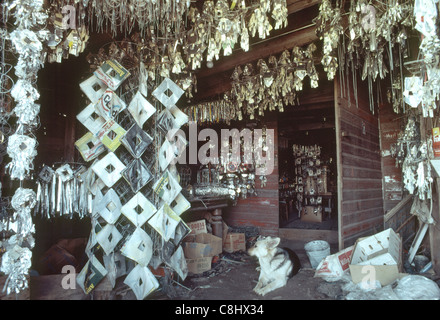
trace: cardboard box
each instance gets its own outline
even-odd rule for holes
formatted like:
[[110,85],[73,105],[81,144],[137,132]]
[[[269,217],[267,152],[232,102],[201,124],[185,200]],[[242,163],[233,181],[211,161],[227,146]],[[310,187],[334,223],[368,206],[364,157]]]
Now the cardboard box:
[[213,235],[208,233],[202,233],[195,235],[188,235],[184,240],[182,244],[183,249],[185,257],[189,259],[195,259],[203,257],[212,257],[221,253],[222,251],[222,238]]
[[227,233],[226,238],[223,246],[223,250],[229,253],[240,251],[246,251],[245,234],[243,233]]
[[198,274],[202,273],[211,269],[211,265],[212,257],[201,257],[203,258],[191,259],[186,259],[188,271],[188,273]]
[[187,225],[191,230],[190,234],[188,235],[193,235],[203,233],[207,233],[207,230],[205,218],[201,220],[194,221],[192,222],[188,222]]
[[398,278],[401,267],[402,246],[400,237],[390,228],[375,235],[357,240],[354,246],[350,264],[350,271],[353,283],[359,283],[364,280],[374,279],[379,281],[383,287],[392,283]]
[[310,222],[321,223],[322,221],[322,207],[314,206],[306,206],[302,208],[301,212],[301,216],[300,220],[306,222]]

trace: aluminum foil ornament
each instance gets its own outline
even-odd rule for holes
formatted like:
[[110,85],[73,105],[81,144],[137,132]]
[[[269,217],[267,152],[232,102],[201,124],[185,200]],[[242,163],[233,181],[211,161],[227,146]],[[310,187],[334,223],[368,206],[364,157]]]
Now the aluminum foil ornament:
[[438,36],[438,29],[436,24],[438,19],[438,2],[430,0],[422,1],[417,0],[414,4],[414,17],[416,22],[415,29],[421,33],[422,37],[419,49],[420,59],[416,62],[419,69],[417,76],[420,76],[420,84],[417,92],[421,106],[423,117],[434,118],[434,111],[437,107],[440,94],[440,88],[439,90],[440,81],[439,62],[438,57],[440,53],[440,40]]
[[37,153],[36,147],[37,143],[36,139],[29,136],[15,133],[9,137],[7,150],[8,154],[12,160],[6,167],[12,179],[24,180],[34,168],[33,161]]
[[[357,93],[357,72],[361,73],[361,79],[367,81],[370,95],[370,110],[374,113],[375,107],[373,83],[380,79],[385,79],[388,75],[394,87],[394,78],[398,76],[403,77],[403,59],[407,53],[406,43],[407,35],[407,29],[411,27],[413,23],[412,11],[413,7],[412,1],[391,1],[387,2],[358,0],[350,2],[349,7],[340,2],[333,3],[328,0],[323,0],[319,8],[319,13],[315,20],[317,24],[317,35],[323,42],[323,57],[321,61],[330,81],[338,74],[341,84],[341,95],[350,101],[350,95],[348,91],[349,85],[353,88],[357,106],[358,106]],[[392,103],[396,103],[394,91],[390,96]],[[400,102],[400,109],[404,109],[404,105]],[[347,23],[342,17],[348,16]]]
[[[17,127],[15,133],[9,137],[7,151],[12,161],[6,167],[12,179],[24,180],[34,168],[33,161],[37,153],[36,148],[37,142],[31,131],[38,125],[38,114],[41,107],[34,102],[40,97],[38,91],[34,86],[37,79],[37,74],[43,63],[43,47],[42,42],[46,37],[48,33],[44,28],[48,15],[44,9],[42,0],[33,1],[29,0],[15,0],[3,2],[3,17],[6,25],[9,15],[13,16],[15,28],[8,36],[17,55],[17,60],[15,68],[15,73],[18,79],[11,90],[11,95],[16,102],[13,112],[17,117]],[[6,252],[2,257],[1,271],[8,275],[4,290],[9,294],[13,292],[18,293],[28,287],[27,280],[29,269],[31,265],[32,249],[34,245],[34,240],[32,235],[35,231],[31,213],[37,202],[35,192],[29,189],[20,188],[15,191],[11,204],[15,211],[13,217],[16,222],[15,234],[6,241]]]
[[431,172],[431,166],[429,160],[432,156],[430,154],[430,143],[421,139],[419,124],[415,120],[413,117],[409,117],[404,131],[399,134],[395,155],[396,161],[396,166],[401,166],[402,170],[403,179],[402,179],[404,187],[410,194],[414,194],[418,198],[423,201],[432,198],[432,184],[433,180]]
[[34,246],[34,242],[33,233],[35,232],[34,225],[32,221],[31,211],[36,204],[36,194],[32,189],[18,188],[12,198],[11,203],[14,213],[13,218],[16,222],[15,234],[6,241],[6,251],[3,255],[0,271],[4,272],[8,276],[3,289],[8,294],[13,292],[17,294],[28,287],[28,275],[31,264],[31,260],[32,254],[31,250]]
[[[33,244],[33,240],[32,235],[35,231],[31,213],[37,202],[36,199],[36,195],[34,191],[30,189],[18,188],[15,193],[11,200],[11,204],[15,212],[14,213],[13,218],[17,221],[18,227],[16,233],[17,238],[21,239],[21,241],[26,241],[29,236],[30,243]],[[21,242],[18,243],[21,244]]]
[[3,291],[7,294],[15,293],[17,294],[29,287],[28,280],[27,276],[32,263],[31,264],[32,251],[28,248],[23,248],[17,245],[15,245],[4,253],[2,256],[1,266],[0,270],[7,275],[7,279],[4,286]]
[[[118,276],[126,275],[124,282],[132,289],[138,299],[143,299],[159,286],[156,277],[149,273],[149,266],[165,263],[168,268],[174,268],[182,276],[186,275],[186,261],[182,255],[177,254],[179,245],[173,244],[181,233],[179,215],[189,208],[190,204],[180,193],[179,179],[169,162],[161,169],[158,162],[160,158],[158,153],[163,130],[180,128],[189,118],[174,105],[184,91],[167,77],[156,90],[149,90],[148,83],[143,83],[142,92],[134,85],[130,104],[114,113],[108,112],[96,105],[106,96],[106,85],[100,90],[99,83],[91,90],[91,82],[82,87],[90,94],[89,100],[95,100],[77,116],[89,131],[92,136],[102,142],[105,148],[104,152],[93,156],[93,162],[85,175],[88,203],[91,207],[92,228],[86,250],[89,261],[82,271],[78,281],[86,294],[94,289],[105,276],[114,284]],[[117,255],[126,262],[130,261],[136,265],[130,272],[124,268],[117,266],[114,261]],[[154,107],[142,93],[152,92],[157,101]],[[125,82],[119,85],[118,96],[124,99]],[[169,117],[162,120],[160,116],[152,117],[158,109]],[[83,155],[89,154],[91,159],[94,146],[90,146],[87,150],[83,147]],[[174,155],[175,139],[167,140]],[[91,137],[86,135],[78,145],[93,142],[86,140]],[[164,214],[163,208],[169,201],[168,214]],[[177,222],[173,228],[168,227],[173,220]],[[146,77],[135,77],[146,82]],[[152,261],[153,253],[159,258]],[[178,211],[170,215],[173,208]]]
[[61,216],[67,216],[70,218],[76,217],[83,218],[91,212],[90,207],[90,200],[88,196],[89,191],[87,187],[86,178],[88,171],[85,166],[79,165],[71,166],[67,163],[57,168],[52,168],[46,165],[44,165],[37,178],[37,204],[33,214],[38,214],[48,219],[54,217],[57,213]]

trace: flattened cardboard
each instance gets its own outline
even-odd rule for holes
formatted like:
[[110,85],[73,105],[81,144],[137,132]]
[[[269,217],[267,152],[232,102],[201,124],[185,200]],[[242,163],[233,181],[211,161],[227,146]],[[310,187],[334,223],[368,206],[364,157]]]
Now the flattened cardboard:
[[165,78],[159,86],[153,91],[152,95],[156,97],[166,108],[170,108],[175,105],[180,98],[184,91],[171,80],[169,78]]
[[77,115],[77,120],[83,124],[91,133],[96,134],[97,134],[102,127],[106,122],[106,120],[100,115],[96,112],[93,102],[85,108]]
[[107,89],[95,104],[94,107],[97,113],[101,115],[105,120],[115,119],[116,115],[126,108],[125,102],[120,99],[114,91]]
[[174,238],[176,228],[180,221],[180,217],[174,213],[167,203],[164,203],[162,207],[158,211],[148,222],[164,239],[165,241],[169,241],[170,239]]
[[154,191],[162,200],[168,204],[171,204],[178,195],[181,192],[182,188],[176,179],[171,172],[167,169],[162,176],[153,186]]
[[94,75],[93,75],[79,84],[81,89],[86,95],[93,104],[96,103],[103,94],[107,88],[107,85]]
[[85,161],[87,162],[92,160],[99,156],[100,154],[106,150],[106,149],[103,143],[96,137],[90,132],[87,132],[85,135],[75,142],[75,145],[78,150]]
[[108,120],[96,134],[96,135],[108,149],[109,151],[114,152],[121,144],[121,140],[126,133],[125,129],[123,128],[117,123],[113,120]]

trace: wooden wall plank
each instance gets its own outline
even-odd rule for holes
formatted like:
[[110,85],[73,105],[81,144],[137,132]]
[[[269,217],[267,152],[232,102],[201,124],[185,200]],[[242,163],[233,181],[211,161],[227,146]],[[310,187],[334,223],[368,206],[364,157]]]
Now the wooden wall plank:
[[226,224],[233,226],[251,226],[259,228],[261,234],[274,236],[278,235],[279,229],[279,206],[278,183],[279,176],[278,169],[278,130],[276,121],[269,121],[265,123],[268,129],[274,129],[274,135],[275,139],[274,144],[275,159],[274,164],[275,168],[271,174],[267,176],[267,185],[262,189],[257,176],[256,187],[257,196],[249,197],[245,199],[239,199],[236,206],[223,209],[223,218]]
[[[340,211],[339,224],[339,245],[341,249],[352,244],[361,236],[372,234],[383,229],[383,203],[381,159],[380,149],[378,116],[370,111],[368,96],[365,87],[358,83],[358,95],[359,107],[348,103],[348,99],[340,97],[341,93],[338,80],[335,80],[335,112],[337,135],[338,179],[339,200],[338,207]],[[352,102],[354,101],[353,92],[350,92]]]
[[380,179],[382,178],[382,174],[381,170],[377,169],[359,168],[346,165],[343,169],[342,173],[343,177],[356,178],[363,179],[367,178],[376,179]]
[[377,198],[359,200],[345,201],[344,202],[342,206],[342,210],[345,212],[355,212],[367,210],[369,208],[380,208],[380,207],[383,202],[381,197]]
[[[327,241],[330,245],[334,245],[338,244],[338,236],[337,231],[331,230],[324,230],[302,229],[291,229],[283,228],[279,230],[279,235],[282,239],[293,240],[297,242],[305,244],[307,242],[317,240],[323,240]],[[302,249],[304,247],[299,247]]]
[[433,212],[432,216],[435,222],[435,224],[429,226],[429,239],[431,255],[431,260],[433,263],[433,268],[436,274],[440,274],[440,226],[439,228],[440,222],[440,178],[436,177],[433,184],[434,185],[433,190]]
[[402,130],[402,119],[396,116],[390,104],[383,104],[379,109],[380,138],[381,154],[381,163],[383,175],[383,188],[384,210],[385,213],[392,209],[402,200],[403,194],[402,172],[400,168],[396,166],[396,160],[392,156],[391,151],[392,147],[397,141],[399,134]]

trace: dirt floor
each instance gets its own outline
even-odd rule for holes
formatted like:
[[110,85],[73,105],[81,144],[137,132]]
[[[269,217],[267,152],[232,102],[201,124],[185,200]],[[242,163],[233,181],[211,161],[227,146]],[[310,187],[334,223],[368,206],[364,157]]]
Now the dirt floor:
[[278,289],[263,296],[258,295],[252,290],[256,285],[259,275],[257,259],[244,252],[240,252],[229,254],[224,252],[218,261],[211,270],[199,275],[189,275],[182,284],[182,286],[173,286],[173,290],[168,290],[167,294],[167,298],[175,300],[341,300],[341,285],[337,283],[329,283],[319,278],[314,278],[314,270],[312,269],[302,243],[295,243],[287,240],[283,240],[280,245],[292,248],[297,254],[301,261],[302,268],[297,275],[290,279],[285,287]]
[[[205,304],[211,301],[259,301],[265,304],[271,302],[277,304],[294,300],[312,301],[345,300],[388,300],[393,297],[391,289],[378,292],[374,291],[371,295],[361,294],[352,287],[347,288],[347,284],[351,284],[351,279],[348,274],[345,279],[334,282],[328,282],[321,278],[314,278],[315,271],[311,266],[309,259],[304,248],[305,243],[282,239],[280,246],[289,248],[295,251],[301,262],[301,268],[298,274],[291,278],[286,286],[271,292],[264,296],[260,296],[253,291],[258,279],[259,275],[257,258],[249,256],[245,251],[230,253],[223,252],[213,264],[210,270],[198,275],[189,274],[183,282],[176,282],[170,277],[159,277],[160,289],[148,295],[146,299],[153,303],[161,301],[166,303],[166,310],[172,312],[182,305],[196,304],[203,300]],[[108,280],[103,281],[91,294],[85,295],[80,286],[67,290],[61,285],[66,274],[38,276],[31,277],[31,300],[136,300],[135,294],[127,285],[123,284],[123,277],[119,278],[114,289]],[[426,274],[426,276],[440,285],[440,278],[434,274]],[[336,247],[330,247],[330,254],[338,252]],[[437,297],[440,297],[440,289],[436,288]],[[418,293],[424,294],[425,288]],[[410,293],[415,293],[411,288]]]

